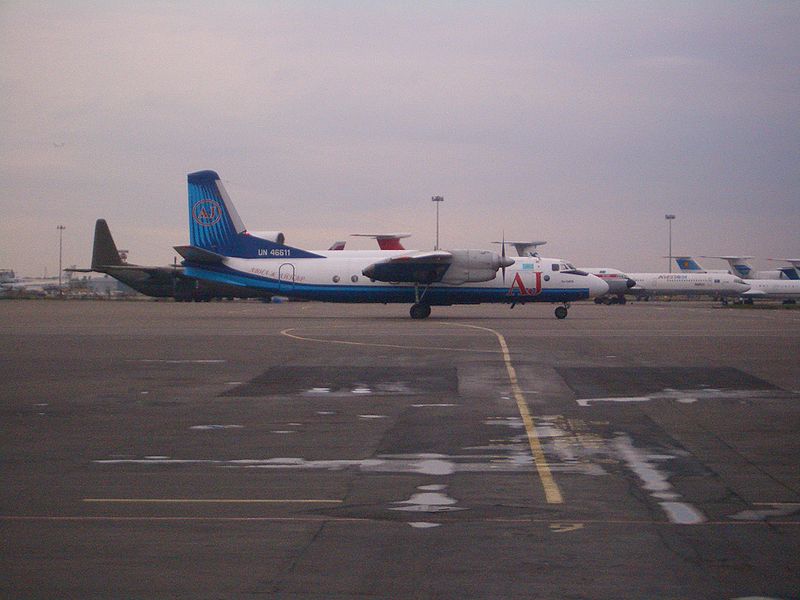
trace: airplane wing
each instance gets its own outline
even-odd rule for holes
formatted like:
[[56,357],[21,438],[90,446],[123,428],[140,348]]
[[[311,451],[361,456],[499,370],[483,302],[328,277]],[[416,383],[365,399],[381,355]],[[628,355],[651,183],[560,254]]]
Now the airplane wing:
[[367,267],[362,271],[363,275],[374,280],[394,283],[399,282],[406,282],[428,284],[441,281],[452,262],[453,256],[450,252],[442,251],[422,251],[394,257],[375,262]]
[[96,269],[78,268],[69,268],[63,270],[69,272],[90,273],[94,272],[110,274],[121,271],[136,272],[144,273],[151,277],[166,274],[172,274],[176,273],[181,274],[183,267],[178,265],[173,267],[145,266],[124,264],[126,265],[97,265]]
[[753,298],[766,297],[767,295],[765,291],[761,290],[754,290],[750,290],[745,292],[739,295],[748,298]]

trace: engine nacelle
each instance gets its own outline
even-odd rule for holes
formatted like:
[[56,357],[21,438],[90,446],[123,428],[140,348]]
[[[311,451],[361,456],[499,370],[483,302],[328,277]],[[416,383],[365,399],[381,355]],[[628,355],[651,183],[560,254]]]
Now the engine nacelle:
[[453,256],[450,266],[440,282],[455,285],[471,282],[482,282],[494,280],[498,270],[503,267],[508,267],[515,263],[511,258],[501,256],[495,252],[483,250],[454,250],[450,252]]
[[282,245],[285,243],[285,237],[283,233],[278,231],[247,231],[246,233],[251,236],[268,241]]

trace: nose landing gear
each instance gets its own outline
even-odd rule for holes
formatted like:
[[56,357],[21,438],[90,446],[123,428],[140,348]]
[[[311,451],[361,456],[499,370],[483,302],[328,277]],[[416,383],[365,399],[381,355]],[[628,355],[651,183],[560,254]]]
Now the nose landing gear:
[[556,307],[554,313],[557,319],[561,320],[567,318],[569,305],[565,304],[566,305]]
[[431,313],[431,309],[430,305],[421,303],[415,303],[410,309],[410,315],[412,319],[424,319],[428,317]]

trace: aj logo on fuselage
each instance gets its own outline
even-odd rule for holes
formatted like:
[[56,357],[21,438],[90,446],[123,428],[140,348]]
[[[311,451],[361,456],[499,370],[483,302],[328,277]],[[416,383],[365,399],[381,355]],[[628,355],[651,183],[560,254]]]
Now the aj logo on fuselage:
[[534,272],[535,282],[534,288],[527,288],[523,282],[520,272],[516,273],[513,281],[508,291],[509,296],[515,295],[518,296],[534,296],[540,294],[542,289],[542,273],[539,271]]
[[193,219],[198,225],[205,227],[209,227],[214,225],[220,221],[222,217],[222,211],[218,202],[214,200],[201,200],[194,205],[192,213]]

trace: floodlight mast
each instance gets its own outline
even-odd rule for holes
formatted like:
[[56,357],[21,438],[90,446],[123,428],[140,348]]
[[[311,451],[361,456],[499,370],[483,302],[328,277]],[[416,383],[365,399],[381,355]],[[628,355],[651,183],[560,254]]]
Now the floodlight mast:
[[668,257],[668,263],[669,273],[672,273],[672,222],[677,217],[673,214],[666,214],[664,218],[668,221],[669,227],[669,234]]
[[443,196],[434,196],[430,199],[436,204],[436,235],[435,250],[439,250],[439,204],[444,201]]

